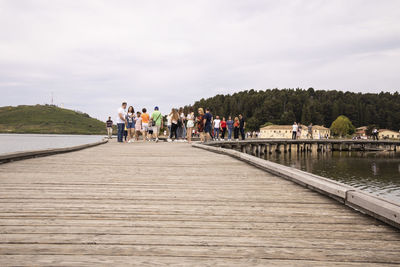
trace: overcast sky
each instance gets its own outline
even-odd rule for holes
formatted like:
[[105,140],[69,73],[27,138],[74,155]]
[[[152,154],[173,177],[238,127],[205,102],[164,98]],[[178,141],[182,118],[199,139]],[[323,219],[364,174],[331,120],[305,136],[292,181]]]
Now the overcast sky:
[[288,88],[305,88],[346,90],[361,92],[400,91],[400,0],[225,0],[147,1],[86,0],[72,1],[50,0],[46,1],[0,0],[0,105],[39,104],[49,103],[54,91],[54,103],[68,108],[82,111],[103,120],[110,114],[114,117],[121,102],[125,100],[136,108],[146,107],[151,110],[158,104],[163,112],[168,112],[172,106],[178,107],[206,97],[249,89]]

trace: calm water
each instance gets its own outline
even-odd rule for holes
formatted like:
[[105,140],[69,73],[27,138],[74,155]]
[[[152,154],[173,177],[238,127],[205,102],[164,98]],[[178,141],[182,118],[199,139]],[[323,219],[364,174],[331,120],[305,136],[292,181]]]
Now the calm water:
[[274,162],[296,168],[338,181],[350,185],[354,187],[394,201],[400,203],[400,152],[340,152],[336,151],[327,153],[305,153],[301,154],[293,153],[286,153],[266,155],[265,158]]
[[52,148],[60,148],[73,146],[96,142],[102,140],[103,136],[95,135],[56,135],[34,134],[0,134],[0,154],[16,152],[24,151],[37,150],[47,149]]

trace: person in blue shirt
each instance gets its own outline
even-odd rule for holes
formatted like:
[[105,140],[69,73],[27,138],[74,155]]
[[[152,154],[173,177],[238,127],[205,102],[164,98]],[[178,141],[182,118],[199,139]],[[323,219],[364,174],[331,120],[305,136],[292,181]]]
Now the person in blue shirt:
[[231,116],[229,116],[227,123],[226,121],[228,133],[228,141],[231,141],[232,137],[232,133],[234,129],[234,121],[233,121]]
[[211,137],[212,139],[212,121],[213,117],[208,107],[204,116],[204,124],[205,140],[206,142],[210,140]]

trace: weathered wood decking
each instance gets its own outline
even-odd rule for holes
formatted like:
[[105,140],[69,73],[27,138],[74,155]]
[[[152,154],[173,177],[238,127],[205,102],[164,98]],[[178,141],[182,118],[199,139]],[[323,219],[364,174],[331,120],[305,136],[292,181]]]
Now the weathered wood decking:
[[215,266],[316,265],[323,266],[400,264],[400,232],[369,217],[360,214],[326,197],[229,157],[190,147],[186,144],[166,143],[150,143],[120,144],[112,143],[76,152],[33,159],[0,165],[0,266],[26,266],[57,265],[72,266],[99,265],[114,266],[141,265],[206,265]]

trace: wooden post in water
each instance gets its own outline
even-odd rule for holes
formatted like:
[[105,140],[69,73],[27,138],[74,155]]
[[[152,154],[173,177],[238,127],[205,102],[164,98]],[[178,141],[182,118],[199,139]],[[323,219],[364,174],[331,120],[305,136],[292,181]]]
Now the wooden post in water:
[[278,143],[277,146],[277,152],[280,153],[282,152],[283,146],[281,143]]
[[252,155],[255,156],[257,156],[257,145],[252,145],[251,147],[252,151]]
[[260,155],[265,155],[266,149],[265,145],[259,145]]
[[251,144],[247,144],[249,145],[246,145],[246,152],[247,154],[251,154]]

